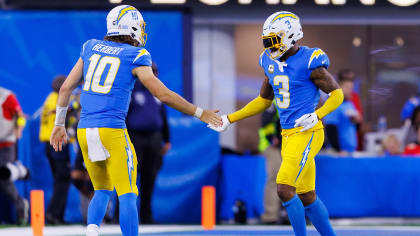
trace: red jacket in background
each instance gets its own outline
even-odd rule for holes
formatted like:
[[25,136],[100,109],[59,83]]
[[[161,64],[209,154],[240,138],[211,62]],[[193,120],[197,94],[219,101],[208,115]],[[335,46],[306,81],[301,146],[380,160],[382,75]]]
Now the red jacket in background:
[[420,145],[416,143],[410,143],[412,144],[408,144],[405,149],[403,153],[405,155],[420,155]]
[[0,133],[0,147],[7,147],[12,146],[16,142],[15,129],[15,119],[17,114],[21,109],[20,105],[15,95],[9,90],[0,87],[0,128],[1,126]]
[[361,115],[363,118],[363,110],[359,94],[355,92],[352,92],[352,96],[351,100],[356,109]]

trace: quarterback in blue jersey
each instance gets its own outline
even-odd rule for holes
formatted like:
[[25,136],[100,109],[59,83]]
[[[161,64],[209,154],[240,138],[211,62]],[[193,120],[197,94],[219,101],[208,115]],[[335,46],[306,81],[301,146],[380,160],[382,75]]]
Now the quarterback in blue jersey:
[[[291,12],[275,12],[264,22],[262,38],[264,49],[259,58],[259,65],[263,69],[265,77],[259,96],[240,110],[230,114],[222,116],[223,123],[222,127],[209,127],[220,132],[225,130],[232,123],[259,113],[268,108],[274,99],[278,112],[282,129],[282,146],[281,150],[282,162],[276,180],[278,194],[285,207],[296,236],[306,236],[306,228],[305,215],[308,216],[320,234],[328,236],[335,235],[330,223],[327,209],[315,193],[315,157],[323,145],[324,139],[323,125],[320,119],[338,107],[343,102],[343,93],[332,76],[327,70],[330,62],[326,54],[320,48],[311,48],[304,46],[299,46],[295,43],[304,36],[303,34],[299,18]],[[316,109],[319,99],[319,89],[330,95],[326,101],[320,108]]]
[[111,193],[115,188],[120,202],[120,224],[123,236],[138,236],[138,217],[136,203],[138,192],[136,184],[137,174],[137,158],[133,146],[127,133],[125,121],[135,80],[139,79],[144,86],[156,97],[164,103],[188,115],[193,115],[206,123],[216,126],[222,126],[222,121],[215,111],[205,110],[190,103],[177,94],[167,88],[152,72],[152,61],[150,53],[144,48],[146,42],[145,23],[141,14],[136,8],[126,5],[121,5],[112,9],[107,16],[107,34],[103,40],[92,39],[83,44],[80,57],[61,87],[57,103],[55,127],[49,141],[56,151],[61,151],[63,143],[67,143],[67,135],[64,126],[69,100],[72,90],[76,88],[82,78],[84,78],[80,104],[82,108],[77,133],[79,143],[88,172],[95,190],[94,196],[89,204],[87,222],[87,236],[97,236],[99,232],[99,226],[103,219]]

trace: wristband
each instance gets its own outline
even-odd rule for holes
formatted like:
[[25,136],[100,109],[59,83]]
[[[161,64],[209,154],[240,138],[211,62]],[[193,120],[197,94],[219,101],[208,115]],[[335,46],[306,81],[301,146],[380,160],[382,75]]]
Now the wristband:
[[66,116],[68,107],[61,107],[57,105],[56,107],[56,111],[55,126],[60,126],[64,127],[65,125]]
[[197,107],[195,112],[194,115],[196,117],[200,119],[203,113],[203,109],[199,107]]

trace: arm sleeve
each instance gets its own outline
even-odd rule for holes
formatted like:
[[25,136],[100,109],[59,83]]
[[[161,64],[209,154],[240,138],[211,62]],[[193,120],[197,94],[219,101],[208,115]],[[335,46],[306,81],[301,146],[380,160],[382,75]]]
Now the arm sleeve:
[[344,97],[342,89],[340,88],[341,89],[337,89],[331,92],[329,97],[321,107],[315,111],[315,112],[320,120],[321,119],[333,111],[339,106],[340,106],[343,101]]
[[165,143],[169,143],[170,141],[170,132],[167,118],[166,111],[166,110],[163,104],[162,105],[161,110],[161,114],[163,123],[162,132],[162,136]]
[[329,59],[327,55],[323,50],[319,49],[315,49],[312,53],[309,60],[308,65],[308,69],[311,71],[320,67],[323,67],[328,68],[330,63]]
[[239,110],[235,112],[228,115],[228,119],[229,119],[231,123],[244,119],[262,112],[266,109],[272,104],[272,100],[267,99],[263,98],[259,96],[253,100],[246,105],[246,106]]
[[142,48],[143,49],[136,50],[133,56],[134,57],[133,61],[133,65],[136,67],[143,66],[152,66],[152,59],[150,54],[146,49]]

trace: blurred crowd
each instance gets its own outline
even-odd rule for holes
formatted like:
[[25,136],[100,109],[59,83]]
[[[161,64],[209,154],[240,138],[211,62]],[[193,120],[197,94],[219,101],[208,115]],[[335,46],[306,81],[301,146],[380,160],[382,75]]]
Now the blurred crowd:
[[344,100],[341,106],[322,120],[325,126],[326,140],[324,146],[324,153],[332,154],[336,156],[349,157],[362,157],[367,156],[372,157],[409,156],[413,156],[420,155],[420,133],[419,129],[420,123],[420,92],[417,96],[409,98],[401,109],[401,113],[400,117],[403,124],[400,128],[387,128],[387,118],[383,115],[379,114],[377,123],[368,125],[365,121],[359,91],[355,86],[356,78],[355,73],[349,69],[343,69],[337,74],[337,79],[344,93]]

